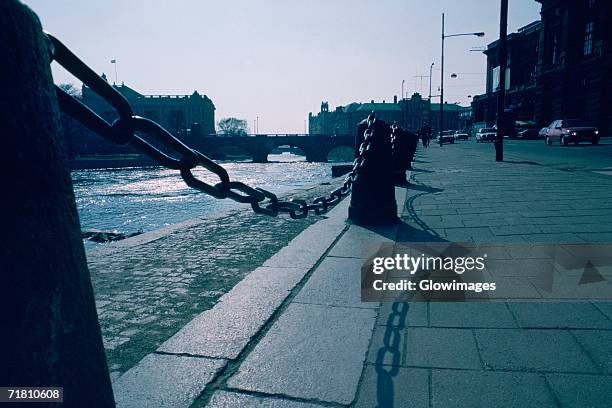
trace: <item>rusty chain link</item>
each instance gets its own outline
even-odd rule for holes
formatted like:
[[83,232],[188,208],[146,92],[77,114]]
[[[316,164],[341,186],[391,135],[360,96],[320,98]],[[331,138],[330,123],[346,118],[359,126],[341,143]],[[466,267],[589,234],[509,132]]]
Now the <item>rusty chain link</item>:
[[[59,64],[99,95],[117,111],[119,117],[111,124],[77,99],[56,86],[58,101],[62,110],[110,143],[130,146],[167,168],[179,170],[182,178],[188,186],[219,199],[229,198],[237,202],[250,204],[255,213],[276,216],[280,213],[288,213],[292,219],[306,218],[311,210],[318,215],[325,213],[349,194],[370,149],[375,118],[370,120],[356,159],[342,186],[334,190],[326,197],[317,197],[310,203],[299,199],[281,200],[272,192],[236,181],[231,181],[227,172],[223,167],[195,149],[190,148],[155,121],[134,115],[131,107],[126,98],[84,63],[53,35],[46,33],[51,59]],[[210,184],[195,177],[192,172],[199,165],[219,177],[219,183]],[[173,152],[161,150],[140,136],[136,132],[147,136]]]

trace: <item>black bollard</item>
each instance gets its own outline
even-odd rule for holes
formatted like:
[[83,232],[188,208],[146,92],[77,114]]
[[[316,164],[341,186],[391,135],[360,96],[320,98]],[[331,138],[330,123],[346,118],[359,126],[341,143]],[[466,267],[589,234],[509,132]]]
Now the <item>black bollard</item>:
[[394,125],[392,129],[392,133],[391,137],[392,143],[393,171],[393,179],[395,184],[400,185],[404,185],[408,182],[406,176],[406,171],[412,169],[412,163],[417,148],[418,140],[418,136],[414,133]]
[[[89,273],[87,267],[71,180],[66,164],[56,92],[51,77],[49,49],[38,18],[31,10],[16,0],[3,0],[0,15],[0,75],[2,79],[0,119],[0,132],[3,148],[2,167],[3,225],[2,244],[0,248],[0,317],[2,324],[0,355],[0,385],[15,387],[63,387],[63,407],[115,407]],[[60,406],[48,402],[32,404],[38,406]]]
[[395,188],[392,176],[392,167],[391,130],[387,122],[376,119],[372,113],[369,118],[359,123],[357,131],[356,144],[357,156],[364,140],[366,132],[371,132],[368,141],[369,147],[361,155],[363,163],[357,171],[357,175],[352,187],[351,200],[347,217],[357,225],[385,225],[397,223],[399,220],[397,216],[397,206],[395,198]]

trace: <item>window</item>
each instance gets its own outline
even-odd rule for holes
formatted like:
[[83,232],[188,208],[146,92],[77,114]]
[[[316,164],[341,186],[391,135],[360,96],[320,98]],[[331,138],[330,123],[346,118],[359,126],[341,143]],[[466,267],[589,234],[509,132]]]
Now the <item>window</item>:
[[584,46],[584,55],[588,55],[592,54],[593,50],[593,45],[594,21],[593,23],[592,21],[587,23],[585,27]]
[[553,38],[553,42],[552,53],[551,61],[552,65],[555,65],[557,62],[557,35],[555,34]]
[[588,3],[588,7],[591,8],[594,6],[596,1],[594,0],[589,0]]

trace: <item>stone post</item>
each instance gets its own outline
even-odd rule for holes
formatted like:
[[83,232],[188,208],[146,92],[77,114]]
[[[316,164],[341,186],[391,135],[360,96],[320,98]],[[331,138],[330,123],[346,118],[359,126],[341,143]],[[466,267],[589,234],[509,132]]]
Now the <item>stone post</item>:
[[0,250],[0,319],[2,327],[0,354],[0,386],[56,386],[64,388],[64,407],[113,407],[114,402],[80,229],[70,176],[66,166],[64,142],[62,138],[60,116],[50,70],[48,46],[37,17],[31,10],[16,0],[3,0],[0,15],[0,76],[2,83],[0,103],[0,130],[2,158],[3,235]]

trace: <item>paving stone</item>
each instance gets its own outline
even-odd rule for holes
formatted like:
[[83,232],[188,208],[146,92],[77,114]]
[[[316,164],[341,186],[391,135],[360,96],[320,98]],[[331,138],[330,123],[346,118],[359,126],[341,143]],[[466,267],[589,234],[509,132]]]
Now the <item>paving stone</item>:
[[[333,212],[337,215],[333,218],[329,218],[311,226],[296,237],[285,247],[264,262],[263,266],[276,267],[305,267],[310,268],[316,264],[324,252],[329,248],[346,226],[343,216],[337,216],[341,213]],[[332,211],[336,211],[348,205],[348,200],[347,203],[341,203]]]
[[428,302],[383,302],[380,307],[380,309],[376,324],[381,325],[397,327],[418,326],[428,326]]
[[238,372],[228,380],[228,385],[233,388],[346,404],[350,403],[354,398],[375,319],[375,310],[292,303],[241,365]]
[[532,224],[525,224],[521,225],[494,226],[491,227],[491,231],[496,235],[522,235],[534,233],[538,233],[542,232],[539,227],[537,227]]
[[300,402],[284,399],[269,397],[261,397],[225,391],[216,391],[206,405],[207,408],[247,408],[251,407],[268,408],[310,408],[321,407],[321,405]]
[[542,298],[553,300],[562,300],[578,302],[581,301],[609,301],[612,297],[612,281],[607,280],[580,284],[581,276],[560,274],[554,275],[551,290],[543,290],[543,288],[538,288]]
[[605,314],[608,319],[612,321],[612,302],[594,302],[593,304],[603,313]]
[[510,408],[519,407],[547,407],[556,405],[554,399],[546,385],[543,376],[534,373],[477,371],[441,370],[432,370],[432,406],[445,408],[456,407],[492,407],[501,408],[506,407]]
[[114,382],[113,387],[117,407],[123,408],[132,407],[189,407],[193,401],[226,363],[224,360],[168,355],[150,354]]
[[306,272],[303,268],[269,268],[263,267],[257,269],[225,295],[220,300],[213,308],[204,312],[194,319],[172,337],[159,347],[159,351],[170,353],[235,359],[250,340],[270,317],[288,295],[290,291]]
[[480,227],[470,228],[464,227],[462,228],[456,228],[444,229],[441,235],[447,240],[453,242],[485,242],[483,243],[495,242],[495,236],[491,232],[489,228],[484,228]]
[[517,326],[511,314],[504,303],[498,302],[430,302],[430,326],[435,327],[463,327],[467,328],[471,327],[480,328],[484,327],[491,328],[515,328]]
[[520,326],[526,328],[557,328],[608,329],[612,330],[612,321],[608,320],[604,315],[591,304],[586,302],[558,302],[546,301],[544,302],[510,302],[509,306],[516,317]]
[[349,228],[335,245],[329,253],[329,256],[340,257],[350,257],[366,259],[376,254],[382,246],[394,245],[394,240],[397,234],[397,226],[388,226],[377,228],[372,230],[352,224]]
[[598,372],[589,358],[569,332],[561,330],[517,329],[476,329],[475,331],[482,359],[487,368],[498,370],[529,370],[551,372],[574,372],[593,373]]
[[378,302],[361,302],[361,269],[364,264],[364,260],[356,258],[344,258],[326,257],[321,263],[310,277],[307,283],[300,291],[298,295],[294,298],[293,302],[343,306],[374,308],[378,307]]
[[[479,227],[502,226],[507,226],[511,224],[507,219],[502,216],[499,218],[464,218],[462,215],[461,220],[465,227]],[[528,223],[527,219],[524,223]]]
[[359,391],[355,407],[360,408],[383,407],[402,407],[409,406],[413,408],[429,408],[429,370],[424,369],[367,365],[364,371],[364,375],[359,387]]
[[558,399],[562,407],[609,408],[612,404],[612,377],[608,376],[598,376],[579,374],[552,374],[545,376]]
[[368,355],[369,363],[409,367],[426,367],[447,368],[478,369],[482,368],[472,330],[468,329],[435,328],[417,327],[395,328],[390,326],[376,326]]
[[569,233],[544,234],[522,235],[521,236],[526,242],[540,243],[584,243],[589,241],[582,238],[577,234],[567,232]]
[[537,277],[544,273],[549,273],[556,274],[557,272],[552,261],[547,259],[528,259],[522,258],[520,259],[487,259],[486,264],[486,270],[491,274],[493,278],[502,277]]
[[612,374],[612,330],[573,330],[572,333],[595,361],[602,373]]
[[456,217],[446,216],[444,219],[440,216],[425,216],[421,217],[424,222],[431,228],[435,229],[452,228],[462,228],[466,227],[462,221],[459,215],[455,216]]
[[585,242],[596,242],[607,243],[612,242],[612,233],[608,232],[606,233],[580,233],[576,234],[579,238]]

